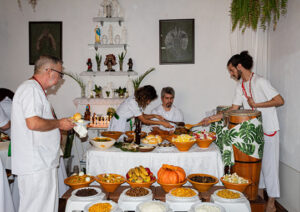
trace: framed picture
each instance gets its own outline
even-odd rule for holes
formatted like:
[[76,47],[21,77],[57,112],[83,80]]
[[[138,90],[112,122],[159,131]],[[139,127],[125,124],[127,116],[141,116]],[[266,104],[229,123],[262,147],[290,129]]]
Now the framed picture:
[[159,20],[159,60],[160,64],[194,64],[194,23],[194,19],[172,19],[168,20]]
[[61,59],[62,59],[62,22],[29,22],[29,65],[33,65],[40,55],[48,55],[57,57]]

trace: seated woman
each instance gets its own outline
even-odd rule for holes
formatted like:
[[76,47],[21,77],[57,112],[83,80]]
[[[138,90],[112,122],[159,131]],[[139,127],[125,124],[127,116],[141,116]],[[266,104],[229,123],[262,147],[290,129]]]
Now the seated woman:
[[0,88],[0,131],[2,131],[4,132],[10,136],[10,121],[11,107],[12,101],[14,94],[13,92],[5,88]]
[[[157,94],[155,88],[150,85],[146,85],[146,86],[139,88],[132,97],[128,97],[118,108],[116,113],[110,122],[110,125],[108,130],[113,131],[119,131],[124,132],[130,130],[130,126],[129,121],[131,118],[136,117],[144,124],[149,125],[162,125],[167,128],[172,128],[173,126],[168,122],[164,121],[163,117],[159,115],[149,114],[144,114],[143,112],[147,105],[157,98]],[[150,120],[154,118],[159,120]]]

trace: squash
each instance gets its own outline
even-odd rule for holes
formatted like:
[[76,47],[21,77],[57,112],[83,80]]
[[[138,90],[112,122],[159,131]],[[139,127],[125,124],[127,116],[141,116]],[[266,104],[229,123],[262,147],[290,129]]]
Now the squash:
[[158,180],[160,182],[164,184],[176,184],[180,183],[184,181],[186,177],[186,173],[185,172],[181,167],[165,164],[163,164],[163,165],[159,170],[157,174]]

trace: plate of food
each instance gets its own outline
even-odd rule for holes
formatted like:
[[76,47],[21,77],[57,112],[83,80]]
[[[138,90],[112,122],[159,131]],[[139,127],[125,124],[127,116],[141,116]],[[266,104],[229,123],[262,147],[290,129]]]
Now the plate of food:
[[153,151],[156,147],[154,146],[140,145],[139,144],[138,150],[141,152],[149,152]]

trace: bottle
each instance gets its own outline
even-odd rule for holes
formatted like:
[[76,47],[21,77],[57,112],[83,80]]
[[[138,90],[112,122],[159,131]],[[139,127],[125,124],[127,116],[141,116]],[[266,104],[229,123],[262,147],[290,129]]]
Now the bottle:
[[141,121],[137,118],[135,118],[135,143],[138,145],[140,145],[140,141],[141,137],[140,139],[141,129]]

